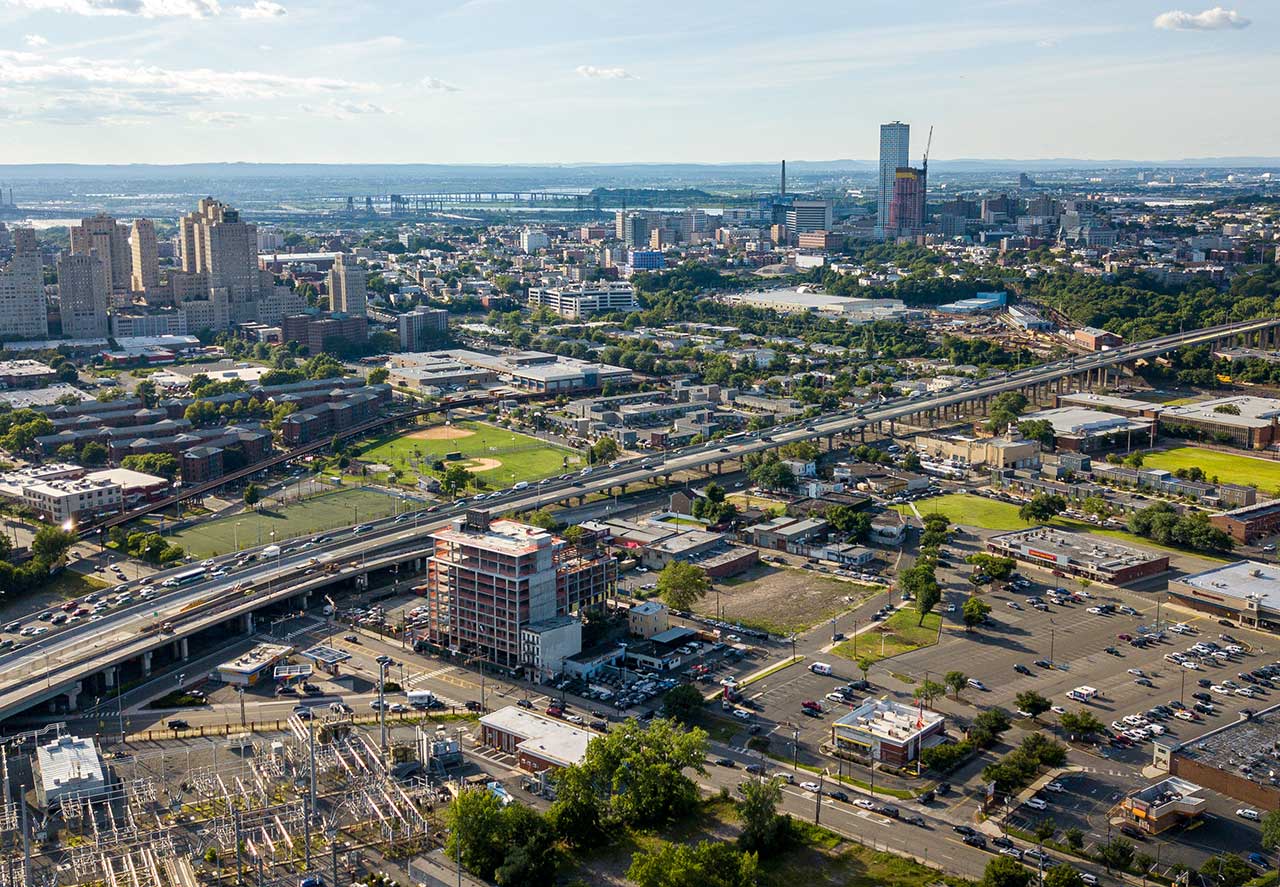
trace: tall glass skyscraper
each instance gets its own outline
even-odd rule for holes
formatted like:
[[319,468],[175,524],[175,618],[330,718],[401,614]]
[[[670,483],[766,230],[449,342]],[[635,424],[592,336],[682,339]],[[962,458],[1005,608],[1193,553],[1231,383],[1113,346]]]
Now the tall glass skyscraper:
[[888,124],[882,124],[880,128],[879,187],[876,228],[877,235],[883,237],[889,220],[890,208],[894,192],[896,170],[900,167],[907,167],[909,159],[909,125],[896,121]]

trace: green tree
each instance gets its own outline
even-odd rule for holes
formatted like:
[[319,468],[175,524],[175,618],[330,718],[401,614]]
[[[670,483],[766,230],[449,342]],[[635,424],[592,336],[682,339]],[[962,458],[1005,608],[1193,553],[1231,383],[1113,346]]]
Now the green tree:
[[1015,703],[1019,710],[1027,712],[1035,720],[1042,714],[1050,709],[1052,704],[1048,699],[1034,690],[1026,690],[1018,693],[1015,697]]
[[705,700],[701,692],[692,684],[679,684],[667,692],[663,700],[663,713],[667,716],[687,724],[705,707]]
[[1209,858],[1201,865],[1199,873],[1217,887],[1240,887],[1255,876],[1253,869],[1239,856],[1234,853],[1222,853]]
[[1145,884],[1148,875],[1157,862],[1156,856],[1143,852],[1135,853],[1134,866],[1139,872],[1144,884]]
[[1025,438],[1039,442],[1043,448],[1048,449],[1054,446],[1055,437],[1052,423],[1047,420],[1022,420],[1017,425],[1018,432]]
[[1110,872],[1113,868],[1126,871],[1132,863],[1135,853],[1135,846],[1131,841],[1118,836],[1113,838],[1107,843],[1098,847],[1097,856],[1103,861]]
[[687,729],[668,719],[656,719],[645,725],[632,718],[589,743],[582,762],[559,770],[554,777],[557,797],[548,814],[559,838],[574,846],[588,846],[600,842],[622,827],[662,825],[690,812],[698,803],[698,786],[685,772],[705,773],[704,761],[708,745],[706,732],[697,728]]
[[956,670],[946,672],[943,682],[947,688],[951,690],[957,700],[961,691],[967,687],[968,676],[963,672]]
[[711,582],[704,568],[684,561],[671,561],[660,571],[656,584],[657,590],[663,601],[672,609],[684,611],[688,611],[707,594],[711,587]]
[[946,685],[926,678],[918,687],[915,694],[918,698],[922,700],[931,708],[934,700],[943,696],[946,691]]
[[1274,852],[1280,851],[1280,810],[1274,810],[1266,813],[1261,820],[1260,829],[1260,839],[1261,845],[1264,849]]
[[472,474],[465,467],[453,462],[446,467],[441,483],[441,487],[448,495],[455,496],[469,485],[474,479]]
[[46,571],[59,562],[66,553],[76,543],[76,537],[74,533],[57,527],[42,527],[35,534],[30,546],[33,558],[44,565]]
[[1070,738],[1077,738],[1086,739],[1093,735],[1100,733],[1104,730],[1104,724],[1088,709],[1083,709],[1078,712],[1065,712],[1059,716],[1059,723]]
[[524,516],[523,521],[530,525],[553,532],[560,528],[560,522],[549,512],[544,509],[538,509]]
[[156,475],[172,480],[176,477],[179,467],[178,459],[173,455],[168,453],[149,453],[147,454],[133,454],[125,456],[121,461],[122,467],[144,473]]
[[665,842],[652,850],[636,852],[626,877],[638,887],[755,887],[758,883],[758,858],[756,854],[742,851],[727,843],[714,841],[702,841],[695,845]]
[[1052,519],[1067,508],[1066,498],[1058,494],[1049,494],[1039,493],[1022,505],[1019,510],[1019,518],[1028,523],[1038,522],[1042,523]]
[[864,655],[857,661],[857,666],[862,673],[864,681],[867,680],[869,672],[876,660],[872,655]]
[[784,491],[793,489],[796,484],[795,476],[789,467],[780,461],[774,460],[769,460],[763,462],[752,470],[749,475],[752,483],[767,490]]
[[776,811],[782,799],[781,781],[773,779],[750,779],[739,784],[738,791],[742,796],[737,805],[742,827],[738,841],[743,850],[754,851],[775,847],[783,821]]
[[982,879],[978,882],[980,887],[1028,887],[1033,876],[1032,872],[1020,863],[1006,856],[997,856],[987,862]]
[[978,597],[971,597],[963,603],[961,615],[967,631],[983,623],[991,611],[991,607]]
[[616,440],[608,436],[600,437],[588,450],[588,462],[593,465],[609,462],[617,458],[620,451]]
[[251,482],[244,487],[243,498],[244,504],[248,507],[254,507],[261,499],[261,490],[257,484]]
[[366,378],[369,385],[378,385],[386,383],[389,378],[389,370],[384,367],[380,367],[371,371]]
[[154,381],[147,379],[143,379],[136,384],[134,391],[134,396],[140,400],[142,406],[147,409],[153,409],[158,401],[158,392]]
[[1068,846],[1077,851],[1083,848],[1085,833],[1078,827],[1073,826],[1066,829],[1063,834],[1065,840]]
[[1044,874],[1044,887],[1084,887],[1084,882],[1079,871],[1068,865],[1058,865],[1046,870]]
[[1056,826],[1052,819],[1044,818],[1037,822],[1033,832],[1040,844],[1050,840],[1056,832]]
[[95,441],[89,441],[84,445],[79,454],[79,463],[86,467],[100,467],[106,464],[108,459],[108,449],[102,444]]

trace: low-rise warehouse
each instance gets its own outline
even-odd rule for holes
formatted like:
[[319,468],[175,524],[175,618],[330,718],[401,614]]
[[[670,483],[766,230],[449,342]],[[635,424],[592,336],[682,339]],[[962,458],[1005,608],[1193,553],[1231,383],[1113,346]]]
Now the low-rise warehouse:
[[582,762],[590,742],[597,734],[556,719],[512,705],[483,716],[480,720],[482,744],[515,757],[519,768],[532,773],[562,768]]
[[1166,572],[1169,567],[1169,557],[1082,534],[1069,533],[1046,526],[992,536],[986,544],[989,552],[1053,571],[1054,575],[1078,577],[1113,585],[1124,585]]
[[1161,423],[1166,432],[1177,436],[1208,440],[1249,449],[1263,449],[1280,439],[1280,399],[1245,396],[1234,396],[1178,406],[1166,407],[1162,414]]
[[1219,618],[1227,618],[1244,625],[1262,629],[1275,630],[1280,627],[1280,566],[1256,561],[1240,561],[1169,581],[1169,592],[1178,602]]
[[1029,421],[1041,420],[1049,422],[1053,429],[1055,449],[1084,453],[1121,449],[1127,452],[1135,447],[1143,448],[1154,445],[1156,437],[1156,420],[1152,417],[1135,417],[1075,406],[1068,406],[1026,414],[1023,419]]
[[1273,707],[1214,729],[1186,743],[1156,742],[1153,763],[1173,776],[1188,780],[1262,811],[1280,809],[1280,774],[1280,734],[1280,706]]

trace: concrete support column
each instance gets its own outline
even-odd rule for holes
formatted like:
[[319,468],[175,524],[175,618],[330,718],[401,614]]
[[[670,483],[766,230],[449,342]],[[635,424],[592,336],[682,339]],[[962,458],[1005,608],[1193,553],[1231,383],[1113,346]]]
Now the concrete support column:
[[67,699],[67,710],[72,711],[76,710],[78,706],[78,698],[83,687],[82,682],[77,681],[72,687],[66,691],[65,695]]
[[115,687],[117,679],[117,666],[110,666],[103,670],[104,685],[106,689],[112,689]]
[[147,651],[142,654],[141,660],[142,662],[142,671],[144,676],[150,676],[152,672],[152,665],[153,651]]
[[241,621],[242,631],[247,634],[253,634],[255,630],[254,614],[251,612],[243,614]]
[[181,638],[178,643],[178,656],[183,662],[189,659],[189,638]]

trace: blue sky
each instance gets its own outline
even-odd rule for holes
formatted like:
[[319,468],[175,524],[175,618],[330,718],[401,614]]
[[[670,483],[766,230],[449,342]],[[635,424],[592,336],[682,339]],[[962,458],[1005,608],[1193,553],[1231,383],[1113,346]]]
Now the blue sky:
[[932,123],[936,158],[1131,158],[1280,154],[1279,2],[1243,0],[1222,7],[1172,0],[840,0],[680,2],[672,0],[47,0],[0,0],[0,162],[177,162],[222,161],[423,162],[728,161],[875,157],[878,123],[897,118],[914,124],[918,141]]

